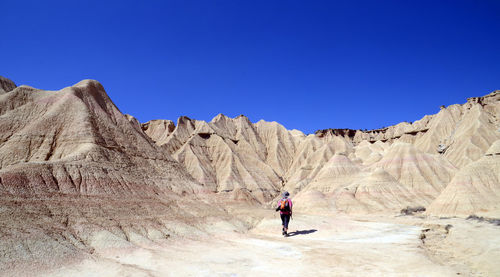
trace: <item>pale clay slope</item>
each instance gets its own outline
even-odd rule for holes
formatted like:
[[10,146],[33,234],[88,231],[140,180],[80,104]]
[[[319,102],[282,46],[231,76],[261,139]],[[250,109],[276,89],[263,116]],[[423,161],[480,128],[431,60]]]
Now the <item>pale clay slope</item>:
[[363,212],[376,211],[397,212],[403,207],[415,204],[428,206],[450,182],[457,172],[466,165],[479,159],[493,142],[500,138],[499,104],[500,93],[497,91],[483,97],[469,98],[466,104],[442,107],[438,114],[427,116],[412,123],[405,122],[383,129],[367,131],[340,129],[322,130],[313,135],[305,135],[297,131],[288,131],[278,123],[261,121],[253,125],[244,115],[233,119],[220,114],[210,122],[194,120],[184,117],[179,118],[177,126],[173,127],[171,121],[153,121],[143,124],[143,128],[160,145],[186,166],[189,173],[198,181],[214,192],[246,191],[261,203],[273,198],[281,188],[294,194],[309,190],[321,192],[335,204],[335,198],[344,194],[338,193],[345,187],[356,187],[360,180],[367,178],[380,167],[395,179],[398,185],[397,191],[403,190],[415,196],[410,203],[407,197],[395,197],[390,206],[382,203],[388,198],[394,198],[388,190],[386,195],[368,194],[364,204],[357,201],[345,201],[345,196],[339,205],[340,210]]
[[341,211],[349,213],[360,213],[358,212],[371,213],[385,212],[388,210],[397,210],[403,208],[405,205],[414,207],[426,203],[426,199],[417,193],[408,189],[382,168],[377,168],[367,176],[360,178],[349,185],[338,191],[335,197],[337,208]]
[[243,116],[233,119],[228,118],[223,115],[219,115],[210,122],[192,120],[186,117],[181,117],[174,131],[163,141],[156,141],[175,158],[186,167],[187,171],[204,186],[212,192],[231,192],[235,190],[244,189],[250,191],[260,202],[265,202],[273,198],[280,190],[281,180],[271,166],[265,162],[267,150],[257,133],[256,127]]
[[373,169],[382,168],[390,174],[399,182],[405,186],[409,190],[414,192],[414,193],[430,200],[436,197],[448,183],[450,181],[456,170],[454,166],[441,156],[428,154],[421,151],[411,144],[400,142],[395,142],[387,149],[382,159],[370,167]]
[[478,98],[469,98],[467,103],[463,105],[454,105],[442,110],[436,115],[432,119],[429,124],[429,130],[423,136],[416,140],[415,145],[421,149],[429,153],[435,153],[435,148],[436,141],[443,145],[445,151],[444,156],[456,166],[460,168],[473,161],[479,159],[493,142],[500,138],[499,129],[500,120],[499,116],[500,112],[499,102],[500,98],[500,93],[495,92],[484,97]]
[[[395,214],[405,206],[421,205],[429,207],[429,214],[466,216],[473,213],[492,217],[498,215],[498,173],[497,144],[490,146],[499,139],[499,92],[484,97],[470,98],[466,104],[444,108],[436,115],[427,116],[413,123],[403,123],[383,129],[368,131],[338,129],[321,131],[307,136],[296,130],[289,131],[277,123],[261,121],[253,125],[246,117],[229,118],[221,114],[209,122],[180,117],[176,125],[169,121],[157,120],[141,124],[132,116],[122,114],[111,101],[98,81],[86,80],[59,91],[44,91],[25,86],[16,87],[9,79],[1,78],[0,86],[0,226],[9,226],[0,230],[1,274],[27,275],[84,259],[95,260],[95,253],[102,255],[113,248],[119,251],[165,242],[167,238],[193,237],[210,238],[222,230],[244,232],[262,217],[238,212],[248,209],[248,205],[267,203],[285,189],[293,193],[297,211],[317,213],[340,212],[354,214]],[[381,270],[380,255],[374,252],[370,258],[375,267],[359,269],[357,263],[338,272],[343,274],[372,272],[395,274],[408,268]],[[134,267],[118,265],[116,274],[144,271],[127,271]],[[448,275],[448,269],[436,267],[438,277]],[[290,265],[304,260],[291,259]],[[487,255],[479,261],[489,260]],[[349,257],[360,253],[350,252]],[[414,233],[412,239],[418,241]]]
[[123,115],[110,100],[103,88],[97,81],[85,80],[59,91],[44,91],[25,86],[14,88],[2,80],[1,84],[0,105],[0,271],[4,274],[26,275],[21,272],[49,268],[90,256],[99,247],[113,237],[130,242],[137,233],[145,240],[162,240],[196,227],[199,216],[226,216],[225,212],[215,204],[209,205],[198,201],[195,209],[189,204],[205,190],[176,161],[151,141],[133,117]]
[[[73,86],[57,91],[44,91],[26,87],[20,87],[0,96],[0,153],[0,192],[14,194],[75,193],[92,195],[115,194],[149,194],[145,189],[159,192],[163,190],[191,191],[199,188],[171,157],[161,151],[136,125],[131,123],[116,107],[107,96],[102,86],[97,81],[85,80]],[[30,173],[18,174],[19,169],[24,172],[30,167]],[[44,186],[40,186],[39,181],[43,181]],[[18,183],[19,179],[23,180],[22,185]]]
[[474,214],[493,218],[500,218],[500,140],[497,140],[480,159],[467,165],[457,173],[451,182],[435,201],[430,205],[427,213],[435,215],[445,216],[456,215],[466,216]]

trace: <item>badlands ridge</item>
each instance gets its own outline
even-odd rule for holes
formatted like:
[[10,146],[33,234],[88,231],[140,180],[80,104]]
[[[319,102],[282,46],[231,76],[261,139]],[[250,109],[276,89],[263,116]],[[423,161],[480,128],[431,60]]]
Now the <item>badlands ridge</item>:
[[327,201],[327,205],[337,211],[352,213],[395,213],[407,206],[419,206],[428,207],[428,214],[440,216],[467,216],[473,214],[500,218],[500,185],[500,159],[500,92],[496,91],[484,97],[469,98],[466,104],[442,107],[439,113],[425,117],[412,123],[405,122],[382,129],[368,131],[341,129],[320,130],[308,136],[297,130],[288,130],[276,122],[259,121],[253,125],[245,116],[230,118],[220,114],[209,122],[182,117],[175,123],[169,120],[153,120],[141,125],[145,133],[169,155],[184,166],[189,174],[205,188],[213,192],[229,194],[228,198],[264,203],[270,201],[284,189],[294,194],[299,202],[303,198],[302,208],[308,205],[318,206],[315,202],[308,199],[308,195]]
[[[184,238],[208,238],[226,230],[240,234],[266,232],[263,228],[268,221],[266,213],[282,191],[287,190],[292,193],[296,213],[312,216],[316,214],[382,221],[399,215],[403,208],[424,207],[426,211],[418,213],[418,218],[404,217],[408,226],[422,226],[443,218],[451,218],[457,227],[472,215],[492,220],[500,217],[500,90],[481,97],[468,98],[466,103],[444,107],[436,114],[426,116],[412,123],[406,122],[378,130],[326,129],[307,135],[297,130],[288,130],[278,123],[262,121],[253,124],[244,116],[230,118],[220,114],[208,122],[182,117],[175,122],[168,120],[154,120],[141,124],[132,116],[122,114],[107,95],[102,85],[95,80],[86,80],[58,91],[47,91],[18,85],[0,76],[0,267],[2,274],[36,275],[42,272],[57,276],[57,269],[84,261],[109,261],[111,249],[125,249]],[[469,267],[465,272],[496,272],[486,265]],[[124,272],[135,275],[138,268],[121,269],[104,275],[118,275]],[[427,249],[429,257],[443,246],[440,240],[434,239],[436,245]],[[437,227],[428,229],[438,237],[444,229]],[[449,265],[451,261],[434,259],[433,264]],[[297,224],[306,224],[307,220],[299,218]]]

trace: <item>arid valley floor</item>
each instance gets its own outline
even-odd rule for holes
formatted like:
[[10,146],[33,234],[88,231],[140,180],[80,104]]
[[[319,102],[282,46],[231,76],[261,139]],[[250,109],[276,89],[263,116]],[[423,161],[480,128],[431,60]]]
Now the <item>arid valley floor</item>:
[[[272,276],[277,270],[289,276],[489,276],[498,276],[500,272],[496,261],[500,253],[499,240],[499,227],[486,223],[471,222],[455,219],[424,219],[412,217],[403,219],[395,218],[354,218],[343,215],[323,215],[297,214],[291,224],[291,237],[281,237],[278,217],[267,216],[248,232],[242,232],[224,222],[210,226],[211,233],[174,239],[160,243],[142,241],[124,242],[114,242],[87,259],[46,273],[46,276]],[[445,227],[449,224],[453,226],[448,232]],[[427,238],[421,239],[422,234],[426,234]]]

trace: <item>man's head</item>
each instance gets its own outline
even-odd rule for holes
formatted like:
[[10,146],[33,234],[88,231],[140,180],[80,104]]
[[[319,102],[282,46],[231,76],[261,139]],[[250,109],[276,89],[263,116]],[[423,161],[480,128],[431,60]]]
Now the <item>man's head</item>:
[[288,193],[290,192],[286,191],[282,193],[282,195],[284,198],[288,198],[290,194]]

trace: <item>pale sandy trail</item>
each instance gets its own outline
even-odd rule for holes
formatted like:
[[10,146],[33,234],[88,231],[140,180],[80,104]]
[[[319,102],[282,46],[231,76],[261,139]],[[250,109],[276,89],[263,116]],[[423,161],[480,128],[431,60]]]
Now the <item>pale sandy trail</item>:
[[421,227],[388,223],[354,221],[345,217],[332,217],[313,215],[296,215],[290,226],[291,231],[307,231],[287,238],[282,237],[278,217],[270,217],[263,220],[248,233],[242,234],[227,228],[220,228],[215,235],[194,240],[176,239],[163,246],[150,246],[125,252],[109,250],[99,252],[106,259],[99,259],[50,273],[57,276],[132,276],[273,276],[277,274],[289,276],[458,276],[451,268],[433,263],[424,255],[419,238]]

